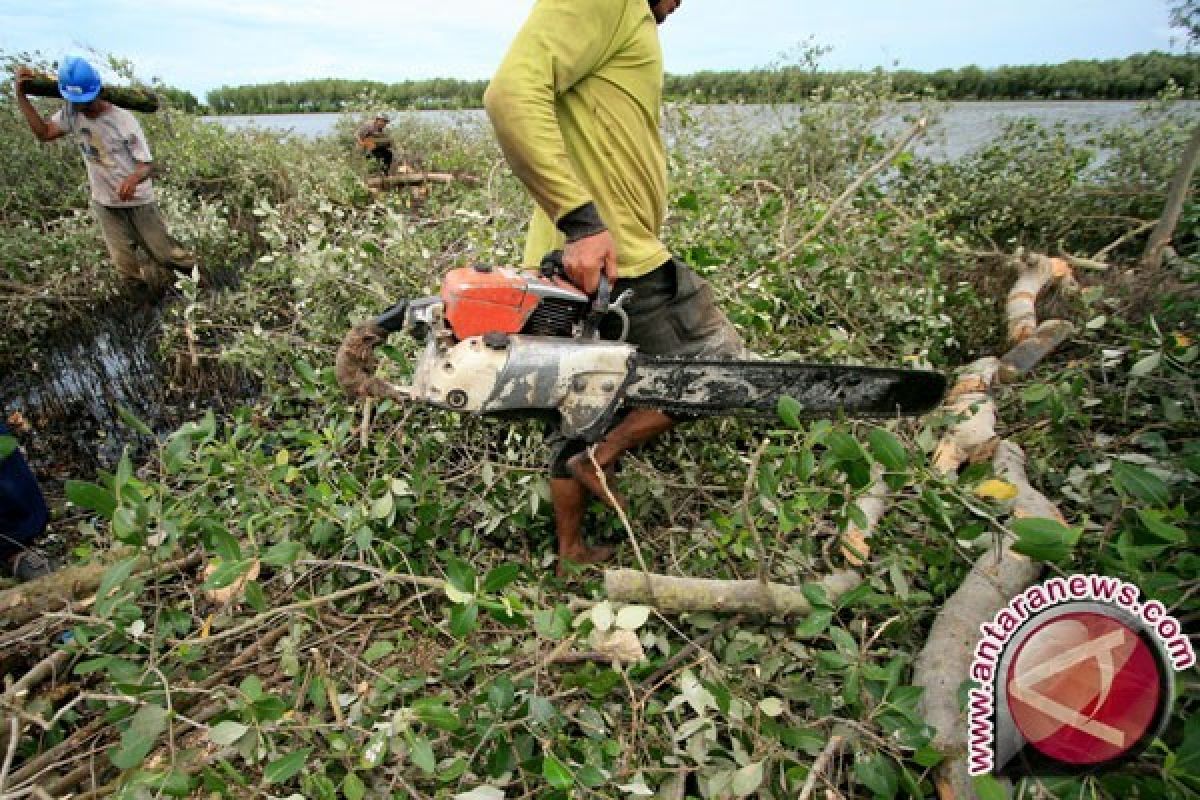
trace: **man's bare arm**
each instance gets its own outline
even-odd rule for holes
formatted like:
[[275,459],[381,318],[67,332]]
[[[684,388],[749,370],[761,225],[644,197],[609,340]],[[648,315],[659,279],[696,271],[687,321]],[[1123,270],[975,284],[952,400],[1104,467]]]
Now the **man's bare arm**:
[[45,120],[31,103],[25,93],[23,85],[25,80],[34,77],[33,72],[28,68],[23,66],[17,68],[14,78],[14,94],[19,107],[35,137],[44,142],[52,141],[65,135],[65,132],[52,121]]

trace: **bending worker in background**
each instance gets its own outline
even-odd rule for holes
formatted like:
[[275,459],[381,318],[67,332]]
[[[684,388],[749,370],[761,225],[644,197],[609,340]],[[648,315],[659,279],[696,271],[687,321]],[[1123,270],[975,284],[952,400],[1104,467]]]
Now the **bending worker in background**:
[[[165,281],[157,272],[158,267],[190,273],[195,261],[193,256],[179,246],[169,233],[155,200],[151,178],[154,168],[146,137],[134,114],[99,97],[102,81],[96,70],[83,58],[65,58],[58,72],[59,93],[68,102],[48,120],[43,119],[27,97],[22,84],[34,74],[26,67],[17,68],[14,84],[16,101],[31,130],[41,142],[50,142],[72,133],[83,156],[91,189],[91,207],[119,275],[129,284],[159,286]],[[153,262],[147,275],[137,255],[140,247]]]
[[[535,267],[546,253],[561,248],[568,278],[584,292],[596,293],[601,272],[613,283],[613,298],[632,288],[634,297],[625,307],[630,320],[628,340],[646,354],[713,359],[742,357],[745,349],[737,332],[715,304],[710,286],[672,256],[658,236],[666,214],[667,184],[665,147],[659,129],[664,72],[657,26],[681,5],[677,0],[538,0],[486,91],[484,103],[507,161],[537,202],[524,253],[524,265]],[[560,562],[594,563],[611,558],[613,548],[588,546],[582,538],[582,523],[589,494],[609,502],[584,441],[567,441],[557,448],[551,463],[551,484]],[[593,455],[601,471],[609,472],[625,450],[639,446],[673,427],[674,417],[654,409],[632,409],[596,445]]]
[[355,135],[358,146],[364,150],[368,156],[379,161],[384,175],[389,175],[394,156],[390,139],[383,133],[390,120],[385,114],[379,113],[371,120],[358,128]]

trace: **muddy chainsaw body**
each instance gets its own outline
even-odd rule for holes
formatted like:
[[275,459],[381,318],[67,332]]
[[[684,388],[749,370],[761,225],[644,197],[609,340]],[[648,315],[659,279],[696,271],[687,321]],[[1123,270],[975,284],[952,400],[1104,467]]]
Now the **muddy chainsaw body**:
[[[623,338],[629,327],[623,308],[626,296],[610,302],[606,282],[592,299],[567,282],[553,261],[539,273],[484,266],[454,269],[446,275],[439,295],[399,303],[374,320],[349,332],[338,354],[338,379],[350,393],[419,401],[457,411],[480,413],[557,411],[565,436],[595,440],[604,434],[622,407],[650,407],[681,415],[774,414],[781,396],[794,397],[805,416],[891,416],[923,413],[937,406],[945,390],[945,377],[938,373],[916,370],[758,360],[702,360],[645,356]],[[389,334],[401,330],[426,339],[408,387],[375,379],[373,349]]]

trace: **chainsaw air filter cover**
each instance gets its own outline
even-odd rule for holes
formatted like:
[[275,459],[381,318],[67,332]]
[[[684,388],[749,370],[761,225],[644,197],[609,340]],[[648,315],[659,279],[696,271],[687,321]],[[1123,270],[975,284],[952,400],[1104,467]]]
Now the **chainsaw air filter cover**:
[[545,336],[572,336],[575,325],[586,316],[589,304],[588,297],[563,278],[544,278],[535,273],[519,271],[511,268],[479,265],[451,270],[445,277],[441,293],[445,317],[458,341],[491,333],[513,334],[522,333]]

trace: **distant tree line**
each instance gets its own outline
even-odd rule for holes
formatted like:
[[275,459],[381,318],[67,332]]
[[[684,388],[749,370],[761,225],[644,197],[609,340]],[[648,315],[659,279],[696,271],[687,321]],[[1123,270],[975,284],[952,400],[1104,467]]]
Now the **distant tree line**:
[[[943,100],[1010,100],[1027,99],[1134,100],[1150,98],[1173,83],[1194,97],[1200,89],[1200,56],[1153,52],[1110,60],[1077,60],[1055,65],[1012,66],[984,69],[974,66],[928,72],[897,70],[886,73],[899,94],[920,95],[930,93]],[[326,79],[224,87],[207,92],[207,105],[213,114],[244,114],[342,111],[360,104],[365,96],[386,107],[424,109],[480,108],[487,81],[437,79],[389,83],[361,80]],[[884,74],[880,69],[872,73],[849,71],[817,71],[799,66],[743,71],[705,71],[687,75],[667,75],[665,89],[667,97],[705,103],[746,102],[797,102],[832,93],[836,88]]]
[[170,107],[189,113],[194,113],[201,110],[201,104],[194,94],[188,91],[172,87],[157,86],[153,89],[156,93],[165,98]]

